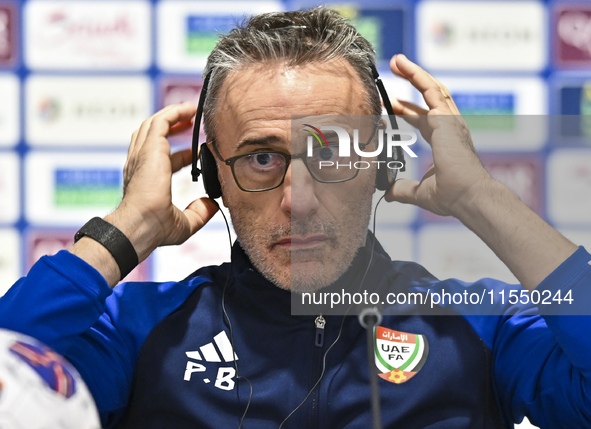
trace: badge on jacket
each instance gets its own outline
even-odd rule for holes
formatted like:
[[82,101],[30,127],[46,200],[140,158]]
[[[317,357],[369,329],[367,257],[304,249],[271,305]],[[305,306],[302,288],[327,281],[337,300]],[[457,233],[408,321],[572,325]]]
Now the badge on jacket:
[[379,326],[375,327],[375,362],[377,367],[381,372],[380,377],[390,382],[398,384],[406,382],[419,372],[424,364],[428,355],[429,348],[427,338],[423,335],[415,334],[397,331]]

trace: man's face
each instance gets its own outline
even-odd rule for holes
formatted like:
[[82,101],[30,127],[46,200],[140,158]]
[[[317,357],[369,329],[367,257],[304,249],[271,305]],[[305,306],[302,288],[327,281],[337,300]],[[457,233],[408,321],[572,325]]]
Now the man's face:
[[[359,248],[364,245],[371,209],[371,203],[375,180],[375,170],[361,170],[355,179],[341,183],[319,183],[312,178],[302,160],[296,159],[290,163],[283,185],[275,189],[262,192],[246,192],[239,189],[234,180],[229,166],[219,163],[224,204],[229,208],[238,239],[254,265],[264,276],[280,287],[298,292],[313,291],[333,283],[345,272]],[[264,150],[274,150],[292,154],[291,121],[291,115],[369,115],[370,110],[365,100],[362,83],[351,66],[344,60],[335,60],[327,63],[288,68],[282,63],[253,66],[229,75],[221,88],[217,106],[217,146],[223,159],[242,154]],[[305,152],[305,145],[301,145],[294,153]]]

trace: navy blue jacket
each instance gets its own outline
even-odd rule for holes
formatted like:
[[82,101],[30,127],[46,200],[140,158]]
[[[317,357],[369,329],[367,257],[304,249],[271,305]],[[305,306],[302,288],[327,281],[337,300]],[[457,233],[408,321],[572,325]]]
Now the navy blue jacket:
[[[66,356],[79,370],[94,395],[104,426],[126,428],[237,428],[251,393],[248,381],[235,378],[235,357],[239,373],[252,383],[252,397],[243,428],[276,428],[299,405],[319,378],[326,354],[325,375],[303,406],[292,415],[283,428],[371,428],[369,379],[365,332],[354,317],[326,316],[323,342],[317,343],[316,316],[291,316],[291,294],[272,285],[256,271],[238,244],[234,245],[231,264],[202,268],[183,282],[155,283],[125,283],[111,290],[97,271],[67,251],[42,259],[0,299],[0,326],[35,336]],[[462,309],[453,305],[444,308],[445,316],[402,314],[385,316],[380,326],[396,331],[421,335],[429,343],[419,372],[401,384],[380,379],[382,418],[384,428],[507,428],[527,415],[533,423],[544,428],[591,428],[591,404],[586,392],[591,392],[591,316],[545,316],[529,305],[506,305],[489,315],[462,315]],[[509,286],[489,278],[470,284],[454,280],[438,281],[417,263],[391,262],[378,243],[369,281],[386,281],[395,290],[431,291],[498,290]],[[539,286],[548,289],[579,292],[575,296],[588,298],[591,287],[591,257],[582,247]],[[233,328],[234,354],[221,297],[231,269],[232,275],[225,293],[225,307]],[[362,248],[352,266],[367,260],[369,248]],[[341,336],[329,353],[325,354],[338,335],[343,322]]]

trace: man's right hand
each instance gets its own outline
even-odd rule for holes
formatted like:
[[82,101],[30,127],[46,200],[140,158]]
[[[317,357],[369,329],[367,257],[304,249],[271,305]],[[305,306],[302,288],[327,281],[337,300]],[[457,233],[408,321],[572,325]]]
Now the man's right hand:
[[[171,182],[172,174],[191,163],[192,157],[191,148],[172,154],[167,137],[191,128],[196,109],[193,103],[188,102],[180,104],[166,107],[142,123],[139,129],[133,133],[124,170],[124,196],[118,208],[103,219],[115,226],[127,236],[136,250],[140,262],[147,258],[151,252],[159,246],[182,243],[204,226],[219,209],[218,205],[210,198],[201,198],[194,201],[183,211],[172,204]],[[83,259],[99,271],[112,287],[120,280],[120,271],[114,259],[104,247],[90,238],[84,237],[68,250]]]

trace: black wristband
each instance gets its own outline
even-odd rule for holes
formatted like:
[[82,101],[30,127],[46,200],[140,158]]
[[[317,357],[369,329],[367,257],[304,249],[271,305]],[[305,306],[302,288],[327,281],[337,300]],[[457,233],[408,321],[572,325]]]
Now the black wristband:
[[139,263],[138,256],[133,246],[129,240],[118,228],[98,217],[94,217],[83,226],[75,235],[74,242],[76,242],[85,236],[92,238],[108,250],[114,258],[120,270],[122,279],[128,275]]

